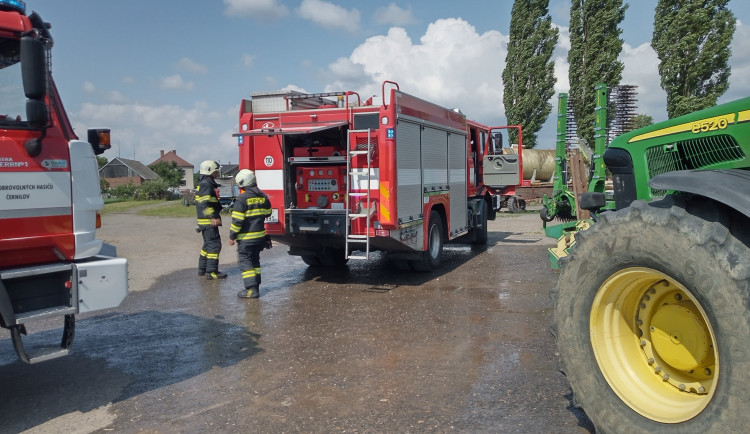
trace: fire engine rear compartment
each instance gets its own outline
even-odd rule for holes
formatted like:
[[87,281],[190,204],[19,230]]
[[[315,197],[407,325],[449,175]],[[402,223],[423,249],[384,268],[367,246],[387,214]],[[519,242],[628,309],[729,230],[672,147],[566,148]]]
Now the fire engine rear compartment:
[[[281,135],[283,154],[285,234],[273,237],[290,246],[290,254],[305,256],[319,255],[322,249],[331,249],[342,255],[348,222],[346,208],[350,205],[350,213],[362,212],[368,202],[364,197],[369,185],[373,219],[378,220],[377,205],[380,201],[380,184],[387,176],[381,172],[379,164],[383,155],[378,152],[376,135],[380,133],[375,129],[349,129],[343,125],[311,133]],[[395,182],[389,187],[396,198],[396,229],[388,236],[373,236],[373,228],[352,222],[350,228],[351,234],[370,234],[370,249],[397,252],[420,252],[423,245],[421,231],[414,229],[424,221],[423,205],[433,195],[449,194],[449,207],[442,208],[444,225],[451,225],[446,230],[445,239],[451,239],[468,231],[466,184],[466,131],[446,127],[401,115],[397,124],[395,136],[399,144],[395,148],[396,171]],[[371,143],[373,154],[369,165],[366,161],[367,156],[352,157],[352,174],[347,175],[348,149],[368,149],[351,142],[350,135],[360,137],[373,136]],[[378,112],[354,115],[355,127],[365,124],[369,127],[376,127]],[[350,198],[347,204],[347,182],[351,182]],[[349,246],[349,251],[360,250],[355,246]]]

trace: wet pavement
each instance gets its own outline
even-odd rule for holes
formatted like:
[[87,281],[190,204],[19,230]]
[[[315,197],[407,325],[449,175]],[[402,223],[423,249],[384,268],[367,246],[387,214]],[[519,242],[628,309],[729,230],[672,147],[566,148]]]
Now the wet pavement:
[[[179,269],[156,280],[147,290],[132,292],[118,309],[78,316],[73,355],[29,367],[17,361],[7,334],[0,335],[0,382],[5,399],[0,409],[0,432],[111,432],[362,432],[525,432],[586,433],[594,430],[584,414],[572,408],[570,389],[564,376],[558,372],[555,342],[549,331],[553,310],[548,294],[558,275],[548,266],[546,249],[553,241],[544,239],[543,231],[515,231],[512,217],[491,222],[488,247],[479,249],[461,245],[446,245],[442,266],[432,274],[399,271],[377,253],[368,262],[352,260],[345,269],[311,269],[281,246],[262,252],[263,283],[259,300],[240,300],[236,296],[241,280],[236,265],[227,264],[229,276],[225,281],[205,281],[191,268]],[[47,341],[59,339],[57,329],[38,332],[32,338]],[[223,246],[233,256],[233,247]]]

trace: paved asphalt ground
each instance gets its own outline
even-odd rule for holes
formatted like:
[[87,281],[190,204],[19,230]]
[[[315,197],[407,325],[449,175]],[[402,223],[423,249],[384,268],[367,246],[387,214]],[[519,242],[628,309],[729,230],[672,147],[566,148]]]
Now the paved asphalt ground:
[[[446,245],[443,265],[432,275],[399,271],[376,253],[371,261],[353,261],[343,270],[312,269],[279,245],[262,253],[263,283],[259,300],[239,300],[235,295],[241,285],[235,250],[225,242],[221,256],[222,268],[230,274],[228,280],[209,282],[196,276],[197,253],[201,243],[191,218],[156,218],[126,213],[105,215],[99,237],[117,246],[119,255],[129,259],[131,293],[119,308],[78,316],[74,352],[67,357],[31,366],[16,361],[7,333],[0,335],[0,382],[4,399],[0,411],[0,432],[188,432],[462,432],[583,433],[594,431],[588,418],[572,406],[570,388],[564,376],[558,372],[555,342],[549,331],[553,314],[548,292],[558,276],[548,265],[546,249],[554,242],[544,236],[537,213],[505,215],[490,223],[489,244],[482,250],[463,245]],[[44,322],[31,329],[33,340],[56,342],[61,324]]]

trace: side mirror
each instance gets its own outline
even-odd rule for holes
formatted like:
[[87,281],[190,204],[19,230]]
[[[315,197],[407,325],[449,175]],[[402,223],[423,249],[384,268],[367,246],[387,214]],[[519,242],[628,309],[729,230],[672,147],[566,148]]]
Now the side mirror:
[[49,116],[48,108],[42,100],[36,99],[28,99],[26,102],[26,114],[29,127],[37,129],[42,128],[47,125]]
[[503,137],[501,133],[497,132],[492,134],[493,140],[493,147],[494,145],[493,153],[497,154],[502,148],[503,146]]
[[26,97],[33,100],[43,100],[47,92],[47,77],[48,77],[46,52],[43,41],[26,36],[21,39],[21,63],[23,84]]

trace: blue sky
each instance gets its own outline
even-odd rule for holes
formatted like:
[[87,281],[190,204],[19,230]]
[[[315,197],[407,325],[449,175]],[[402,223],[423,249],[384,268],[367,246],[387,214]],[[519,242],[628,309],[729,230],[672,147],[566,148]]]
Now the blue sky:
[[[35,10],[50,24],[55,43],[51,68],[78,136],[85,138],[87,128],[111,128],[113,148],[103,156],[133,158],[148,164],[158,158],[161,150],[172,150],[197,167],[204,159],[215,159],[223,163],[237,163],[236,129],[240,101],[252,93],[291,88],[311,92],[353,90],[364,96],[379,93],[382,79],[396,80],[404,91],[451,108],[458,107],[470,118],[491,125],[505,125],[501,74],[504,69],[512,0],[485,1],[429,0],[221,0],[205,1],[167,0],[26,0],[28,12]],[[656,121],[666,119],[666,97],[659,85],[658,60],[650,45],[656,0],[631,0],[622,28],[625,44],[621,58],[626,66],[622,83],[639,85],[638,112],[652,115]],[[728,4],[739,21],[732,45],[730,88],[720,102],[750,96],[750,8],[740,6],[747,0],[731,0]],[[550,0],[550,14],[561,35],[555,55],[558,93],[568,91],[567,58],[570,1]],[[552,115],[539,135],[541,149],[554,147],[555,123]]]

